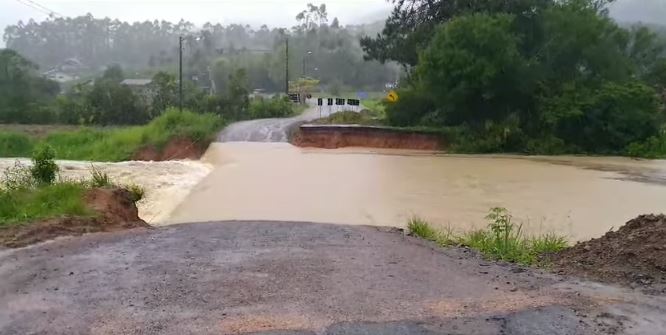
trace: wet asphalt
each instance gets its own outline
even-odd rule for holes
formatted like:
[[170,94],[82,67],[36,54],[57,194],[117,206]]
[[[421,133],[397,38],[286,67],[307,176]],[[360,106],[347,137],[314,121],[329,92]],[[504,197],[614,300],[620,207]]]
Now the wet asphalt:
[[633,291],[591,283],[585,283],[507,264],[487,262],[469,250],[458,248],[442,249],[389,228],[290,222],[222,222],[187,224],[159,228],[65,238],[22,249],[0,251],[0,334],[381,334],[663,334],[666,327],[666,300],[662,297],[646,296]]

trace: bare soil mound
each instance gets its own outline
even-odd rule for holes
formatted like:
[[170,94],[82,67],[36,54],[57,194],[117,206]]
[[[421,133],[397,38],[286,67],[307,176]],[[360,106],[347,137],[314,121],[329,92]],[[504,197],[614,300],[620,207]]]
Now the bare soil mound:
[[652,293],[666,293],[666,215],[644,215],[630,221],[618,230],[609,232],[602,237],[578,244],[571,248],[562,251],[552,256],[554,266],[560,273],[573,275],[605,282],[618,283],[642,289]]
[[135,153],[132,158],[133,160],[142,161],[163,161],[183,159],[198,159],[203,155],[206,150],[208,143],[197,143],[187,138],[177,138],[168,142],[164,148],[160,149],[152,145],[143,148]]
[[151,227],[139,218],[137,208],[129,191],[122,189],[92,189],[86,195],[86,204],[98,214],[93,217],[69,217],[57,218],[0,228],[0,246],[12,248],[17,248],[63,236],[76,236],[88,233],[117,231],[138,228],[146,228]]

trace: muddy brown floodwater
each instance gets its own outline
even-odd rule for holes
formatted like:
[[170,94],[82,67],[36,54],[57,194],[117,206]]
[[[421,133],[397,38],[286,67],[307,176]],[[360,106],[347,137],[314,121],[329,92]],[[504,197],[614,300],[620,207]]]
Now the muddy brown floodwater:
[[666,212],[666,161],[638,161],[624,158],[473,156],[444,155],[430,152],[350,148],[331,150],[297,148],[285,143],[216,143],[211,146],[203,161],[214,165],[214,169],[171,214],[162,224],[226,220],[280,220],[404,227],[410,217],[417,215],[443,227],[464,231],[485,226],[484,217],[490,208],[499,206],[508,208],[527,233],[553,232],[566,235],[573,241],[600,236],[640,214]]

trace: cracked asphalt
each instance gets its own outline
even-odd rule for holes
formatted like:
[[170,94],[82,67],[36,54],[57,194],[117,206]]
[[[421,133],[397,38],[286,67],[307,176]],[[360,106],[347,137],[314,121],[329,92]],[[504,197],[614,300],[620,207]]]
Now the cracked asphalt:
[[582,282],[511,265],[485,261],[469,250],[457,248],[441,249],[392,229],[371,227],[291,222],[233,222],[191,224],[61,239],[21,249],[0,251],[0,334],[359,334],[664,334],[666,327],[666,298],[659,296],[647,296],[635,291],[593,283]]

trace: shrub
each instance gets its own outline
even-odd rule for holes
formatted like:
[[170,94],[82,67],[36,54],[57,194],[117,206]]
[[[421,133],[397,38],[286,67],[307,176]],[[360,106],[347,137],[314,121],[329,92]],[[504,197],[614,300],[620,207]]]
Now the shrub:
[[254,119],[265,118],[274,118],[287,117],[293,115],[294,113],[293,103],[286,97],[275,97],[271,99],[264,99],[258,98],[251,101],[249,110],[250,112],[250,118]]
[[420,124],[424,116],[435,111],[436,107],[432,98],[418,88],[406,90],[398,91],[399,99],[396,103],[388,103],[386,107],[386,117],[389,124],[395,126],[415,126]]
[[54,182],[57,173],[59,169],[54,160],[55,158],[55,152],[51,146],[47,145],[43,145],[35,151],[32,159],[33,161],[33,166],[31,169],[31,173],[33,177],[38,183],[51,184]]
[[648,138],[645,142],[635,142],[627,146],[625,150],[626,154],[632,157],[655,158],[661,158],[666,157],[666,134],[661,134],[661,135]]

